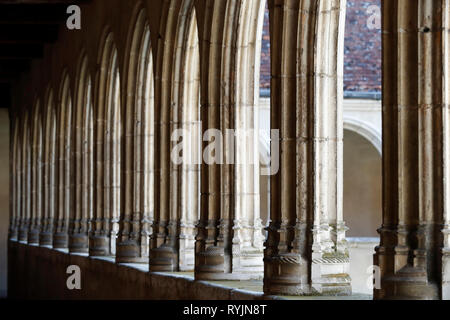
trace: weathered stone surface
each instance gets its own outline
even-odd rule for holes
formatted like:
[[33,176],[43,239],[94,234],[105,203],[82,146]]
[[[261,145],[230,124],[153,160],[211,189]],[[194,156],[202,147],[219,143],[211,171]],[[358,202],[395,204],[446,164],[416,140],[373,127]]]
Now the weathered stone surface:
[[449,212],[448,208],[449,192],[449,128],[448,117],[450,72],[449,65],[450,27],[449,23],[450,5],[448,1],[440,0],[407,1],[396,0],[383,2],[383,44],[384,48],[383,71],[383,205],[383,224],[379,231],[382,243],[377,247],[374,261],[381,269],[381,288],[374,290],[375,299],[449,299],[448,290]]
[[[262,292],[256,292],[241,290],[204,281],[196,281],[190,276],[162,273],[150,273],[142,265],[118,264],[111,258],[88,257],[78,254],[70,254],[46,248],[26,245],[9,241],[9,297],[25,299],[86,299],[90,300],[109,299],[133,299],[200,300],[249,300],[267,298],[271,297],[264,297]],[[69,275],[65,272],[70,265],[79,266],[81,271],[81,290],[69,290],[65,284]]]
[[[18,79],[11,111],[12,136],[11,147],[11,220],[10,231],[12,297],[102,298],[209,299],[266,298],[270,295],[350,295],[349,260],[342,209],[343,79],[343,52],[345,0],[269,0],[271,52],[271,128],[279,131],[280,152],[273,154],[281,167],[270,180],[270,223],[264,252],[259,197],[260,164],[236,163],[248,156],[259,161],[258,138],[253,134],[249,140],[224,137],[225,144],[235,140],[235,148],[224,150],[224,163],[180,164],[173,162],[171,150],[180,142],[171,138],[176,129],[193,129],[182,143],[184,155],[200,154],[207,141],[202,136],[209,130],[258,129],[258,72],[265,1],[113,0],[83,2],[83,28],[75,32],[61,28],[58,41],[46,48],[42,59],[33,63],[29,73]],[[381,267],[382,289],[374,291],[377,299],[450,299],[449,163],[449,34],[450,8],[447,0],[383,0],[383,124],[384,198],[381,240],[374,262]],[[86,274],[85,291],[67,292],[65,268],[72,263],[80,266]],[[206,281],[249,280],[264,277],[264,296]],[[154,271],[194,271],[195,279],[161,274]]]

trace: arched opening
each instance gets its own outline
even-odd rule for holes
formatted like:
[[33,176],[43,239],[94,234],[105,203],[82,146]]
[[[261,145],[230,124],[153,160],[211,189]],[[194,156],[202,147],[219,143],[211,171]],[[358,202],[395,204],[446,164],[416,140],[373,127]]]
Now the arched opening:
[[350,273],[352,280],[352,288],[355,293],[359,293],[372,294],[372,290],[367,284],[368,279],[372,271],[374,247],[379,244],[379,238],[376,230],[381,226],[382,198],[381,163],[381,155],[373,144],[359,134],[353,131],[344,130],[344,218],[349,229],[347,232],[347,239],[349,242],[350,264]]
[[[122,128],[120,102],[120,77],[116,51],[114,51],[110,67],[110,82],[108,86],[106,118],[106,136],[105,155],[107,160],[105,164],[105,213],[110,215],[111,227],[111,234],[110,249],[111,255],[115,255],[115,250],[116,238],[119,228],[118,224],[120,216],[120,198],[121,178],[120,174],[121,164],[121,132]],[[105,226],[107,231],[110,226]]]
[[120,228],[118,238],[116,257],[116,262],[141,263],[148,263],[149,247],[154,210],[154,165],[153,161],[154,153],[154,128],[155,124],[154,113],[154,91],[153,60],[150,29],[148,24],[146,11],[139,6],[137,10],[136,21],[131,24],[129,33],[130,47],[128,54],[127,88],[128,94],[126,98],[127,109],[131,112],[126,112],[124,140],[125,146],[124,166],[126,169],[123,173],[123,189],[124,209],[120,218]]
[[31,195],[31,216],[30,227],[28,237],[28,244],[39,244],[39,233],[41,224],[42,206],[43,205],[42,198],[43,191],[42,176],[42,148],[43,144],[42,131],[41,105],[39,100],[36,100],[33,112],[32,121],[32,134],[31,138],[32,142],[31,154],[32,162],[31,182],[32,186]]
[[146,258],[149,256],[151,229],[151,225],[154,218],[154,162],[155,152],[154,147],[155,143],[154,138],[155,138],[154,89],[153,50],[150,39],[151,38],[149,25],[146,23],[142,42],[139,63],[139,73],[142,85],[138,87],[138,104],[140,104],[140,110],[143,126],[141,129],[142,135],[140,148],[143,156],[142,165],[142,178],[143,187],[141,195],[140,209],[142,213],[142,217],[144,222],[141,227],[141,256]]
[[53,242],[53,248],[68,249],[69,240],[68,236],[69,216],[71,209],[70,201],[72,194],[71,189],[72,185],[71,176],[72,137],[72,99],[70,89],[70,81],[67,73],[62,73],[64,74],[59,97],[60,105],[58,109],[57,156],[57,186],[57,207],[55,221],[55,232]]
[[271,75],[270,48],[269,9],[266,2],[261,35],[261,47],[259,72],[259,120],[259,131],[261,161],[260,180],[260,214],[263,226],[268,228],[270,220],[270,175],[262,174],[264,172],[268,172],[270,164],[270,97]]
[[164,31],[169,39],[164,46],[164,64],[159,66],[157,73],[161,73],[162,82],[167,81],[168,85],[165,89],[158,84],[158,94],[162,102],[161,110],[156,118],[161,118],[163,123],[169,120],[169,126],[162,124],[161,129],[157,134],[161,134],[161,143],[155,141],[155,148],[161,150],[161,156],[156,155],[156,160],[161,171],[160,184],[156,183],[155,187],[159,188],[160,198],[155,200],[159,206],[159,212],[155,212],[155,216],[150,256],[150,269],[156,271],[193,271],[195,263],[195,246],[196,226],[199,219],[200,205],[200,181],[199,168],[201,138],[200,113],[200,57],[197,18],[194,6],[194,1],[186,0],[173,8],[174,19],[170,22],[176,24],[176,31],[171,29],[171,24],[166,25]]
[[347,238],[378,238],[377,228],[381,225],[381,199],[382,195],[381,188],[381,155],[375,147],[367,139],[355,132],[346,129],[344,132],[344,218],[349,229],[347,232]]
[[31,214],[30,205],[31,201],[30,200],[31,189],[30,180],[31,159],[30,152],[30,143],[29,112],[25,112],[25,113],[22,119],[21,128],[22,133],[20,151],[21,159],[20,175],[21,179],[20,195],[21,201],[19,236],[19,241],[23,242],[27,242],[28,238],[28,234],[30,221],[30,212]]
[[201,138],[200,115],[200,60],[197,20],[194,8],[191,8],[190,17],[187,23],[187,33],[183,42],[180,43],[182,49],[185,53],[182,64],[187,68],[182,75],[180,103],[180,122],[179,127],[182,128],[187,135],[183,138],[183,149],[187,154],[179,170],[181,181],[180,223],[181,227],[179,239],[179,271],[193,271],[195,264],[195,227],[199,220],[200,208],[200,185],[199,166]]
[[105,34],[104,44],[99,57],[100,71],[98,75],[98,84],[95,116],[94,137],[96,147],[94,157],[94,175],[95,183],[93,219],[89,243],[89,255],[94,256],[108,256],[115,255],[116,245],[116,238],[119,228],[120,209],[121,157],[121,148],[122,128],[120,98],[120,77],[117,50],[114,43],[113,34],[109,32]]
[[78,79],[76,95],[76,109],[74,113],[74,120],[75,124],[73,132],[74,138],[73,174],[75,182],[74,194],[72,198],[73,208],[71,212],[69,231],[69,249],[71,252],[84,253],[88,253],[88,237],[89,225],[92,218],[93,204],[93,121],[92,94],[92,89],[91,78],[89,73],[87,56],[83,54],[81,60],[78,71]]
[[11,128],[13,133],[12,136],[11,164],[11,169],[12,173],[11,180],[10,220],[9,239],[16,241],[18,240],[18,216],[20,208],[19,193],[20,195],[19,188],[20,183],[19,178],[19,146],[20,140],[19,136],[20,128],[20,119],[17,114],[12,122]]
[[381,225],[382,210],[381,131],[381,31],[380,17],[376,15],[381,9],[381,0],[347,0],[346,25],[344,48],[344,127],[343,182],[344,186],[343,201],[343,215],[348,229],[346,233],[349,244],[350,262],[350,272],[353,292],[372,295],[373,289],[367,284],[372,271],[374,248],[379,243],[377,230]]
[[44,117],[44,159],[43,163],[44,187],[44,191],[43,195],[44,199],[44,204],[41,225],[41,231],[39,239],[40,245],[50,247],[53,245],[53,231],[54,229],[53,222],[55,214],[55,204],[56,184],[55,174],[56,150],[56,116],[54,102],[53,91],[49,88],[46,94],[46,99]]

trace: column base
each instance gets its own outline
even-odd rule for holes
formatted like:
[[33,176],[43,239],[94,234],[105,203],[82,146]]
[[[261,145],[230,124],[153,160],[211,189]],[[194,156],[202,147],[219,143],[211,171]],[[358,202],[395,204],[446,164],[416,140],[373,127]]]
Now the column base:
[[148,263],[148,258],[145,257],[141,257],[139,244],[134,240],[128,240],[122,241],[117,243],[116,250],[116,263]]
[[74,253],[88,253],[89,251],[88,242],[88,238],[87,234],[83,234],[77,233],[79,234],[75,234],[69,235],[69,252]]
[[53,245],[53,233],[51,232],[47,232],[47,231],[45,232],[41,232],[39,235],[39,245],[42,246],[47,246],[52,247]]
[[[205,251],[197,253],[198,262],[195,271],[195,280],[217,280],[221,281],[228,280],[262,280],[264,268],[263,261],[263,254],[254,250],[247,252],[244,250],[234,257],[226,257],[225,254],[224,248],[215,246],[210,246]],[[226,272],[226,265],[228,265],[230,259],[238,260],[231,264],[233,265],[231,272]]]
[[428,282],[427,278],[427,274],[425,270],[420,268],[408,266],[398,271],[395,275],[383,278],[381,281],[381,290],[377,295],[377,300],[436,300],[440,299],[439,294],[439,288],[437,284]]
[[16,228],[14,227],[9,229],[9,233],[8,236],[9,240],[14,241],[18,241],[18,232]]
[[264,259],[265,268],[264,287],[264,293],[268,295],[289,295],[293,296],[312,295],[313,293],[312,288],[309,282],[307,261],[302,258],[300,254],[292,253],[283,253],[272,256],[266,256]]
[[[270,295],[309,296],[347,296],[352,294],[351,285],[351,279],[348,273],[349,260],[344,257],[340,258],[334,257],[315,259],[310,263],[300,255],[296,253],[285,253],[265,258],[265,264],[264,293]],[[311,280],[309,274],[309,265],[311,265]]]
[[178,270],[177,262],[177,254],[175,249],[169,245],[164,244],[159,247],[150,250],[150,259],[149,270],[155,272],[173,272]]
[[58,232],[54,234],[53,241],[53,248],[58,249],[64,249],[68,248],[69,241],[67,233]]
[[39,230],[37,229],[31,229],[28,233],[28,244],[39,244]]
[[19,229],[18,241],[21,242],[28,242],[28,229],[21,229],[20,231]]
[[110,256],[110,238],[106,236],[92,236],[88,239],[90,240],[89,247],[89,256]]

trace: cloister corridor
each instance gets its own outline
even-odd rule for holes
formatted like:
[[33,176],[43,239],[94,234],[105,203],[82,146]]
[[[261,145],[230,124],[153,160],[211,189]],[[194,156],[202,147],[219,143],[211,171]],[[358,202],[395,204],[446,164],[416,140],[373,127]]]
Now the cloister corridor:
[[[244,300],[257,302],[239,310],[256,315],[263,301],[298,301],[321,300],[449,300],[450,292],[450,0],[21,0],[0,0],[0,240],[0,300],[208,300],[225,301]],[[194,315],[192,303],[185,314]],[[218,310],[205,308],[207,315]]]

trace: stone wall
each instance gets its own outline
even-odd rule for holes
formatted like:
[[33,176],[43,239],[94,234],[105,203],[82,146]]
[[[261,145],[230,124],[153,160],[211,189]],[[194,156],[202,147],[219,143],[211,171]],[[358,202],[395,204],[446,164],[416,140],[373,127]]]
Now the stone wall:
[[7,109],[0,109],[0,187],[0,262],[0,298],[6,297],[7,293],[7,245],[8,237],[9,215],[9,175],[10,171],[9,164],[9,118]]
[[[368,11],[369,7],[374,5],[381,9],[381,0],[347,0],[346,29],[345,37],[344,86],[344,91],[367,92],[381,92],[381,29],[370,29],[368,26],[368,21],[371,15]],[[270,47],[269,24],[269,17],[268,10],[266,10],[263,32],[261,60],[261,72],[260,89],[270,89]]]
[[[31,246],[15,242],[9,242],[9,298],[18,299],[32,299],[103,300],[115,299],[124,300],[128,299],[139,300],[156,300],[160,299],[169,300],[235,300],[272,299],[276,297],[264,296],[262,292],[252,292],[203,281],[195,281],[190,277],[181,274],[149,273],[146,265],[118,264],[114,263],[113,259],[88,257],[80,255],[70,254],[47,248]],[[67,267],[72,265],[79,266],[81,271],[81,290],[69,290],[66,285],[67,279],[70,275],[66,273]]]

